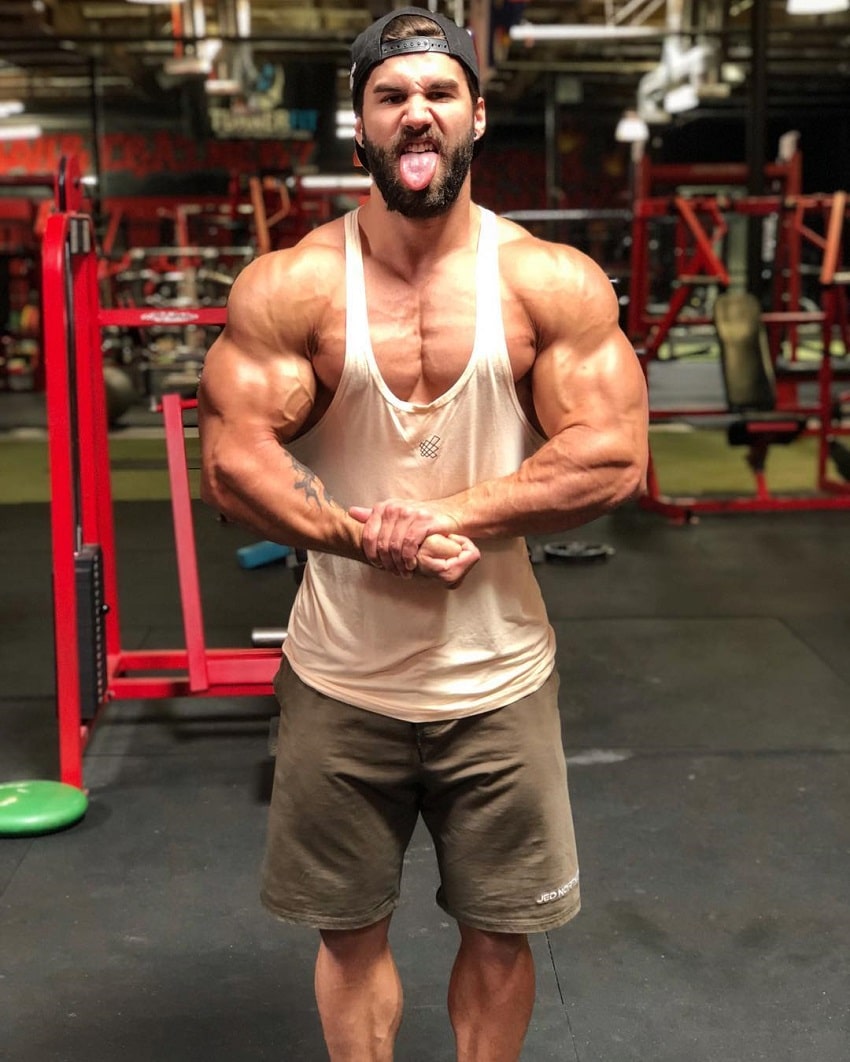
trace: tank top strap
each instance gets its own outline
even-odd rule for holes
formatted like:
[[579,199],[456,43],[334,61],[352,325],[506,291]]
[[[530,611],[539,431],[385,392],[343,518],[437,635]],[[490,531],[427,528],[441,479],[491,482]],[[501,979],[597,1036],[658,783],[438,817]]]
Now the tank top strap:
[[359,208],[346,213],[344,220],[345,243],[346,323],[346,360],[355,359],[359,362],[366,364],[364,344],[369,344],[369,330],[364,269],[358,220]]
[[483,356],[491,368],[496,367],[512,377],[503,322],[499,264],[499,254],[497,216],[491,211],[480,206],[480,226],[476,267],[476,326],[475,347],[478,358]]

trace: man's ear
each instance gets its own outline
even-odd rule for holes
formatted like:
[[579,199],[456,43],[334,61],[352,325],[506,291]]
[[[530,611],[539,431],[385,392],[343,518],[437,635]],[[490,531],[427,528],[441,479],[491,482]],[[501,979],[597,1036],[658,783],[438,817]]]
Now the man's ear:
[[483,136],[486,129],[486,115],[485,104],[483,98],[479,97],[475,105],[473,117],[473,127],[474,139],[478,140]]

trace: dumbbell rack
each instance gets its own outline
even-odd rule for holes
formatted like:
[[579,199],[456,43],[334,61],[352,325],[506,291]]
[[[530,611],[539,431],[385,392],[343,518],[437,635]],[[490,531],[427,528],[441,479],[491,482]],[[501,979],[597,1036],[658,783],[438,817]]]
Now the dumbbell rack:
[[92,219],[83,212],[80,175],[74,159],[62,159],[57,180],[57,211],[48,218],[42,246],[42,273],[50,471],[55,653],[60,779],[83,789],[83,754],[101,709],[113,701],[167,698],[269,695],[281,655],[279,648],[208,648],[205,639],[183,428],[183,410],[194,403],[168,394],[162,400],[185,648],[127,650],[121,644],[115,538],[102,355],[102,328],[114,325],[136,327],[161,324],[223,325],[227,316],[224,307],[170,310],[144,308],[104,309],[99,306],[98,267]]

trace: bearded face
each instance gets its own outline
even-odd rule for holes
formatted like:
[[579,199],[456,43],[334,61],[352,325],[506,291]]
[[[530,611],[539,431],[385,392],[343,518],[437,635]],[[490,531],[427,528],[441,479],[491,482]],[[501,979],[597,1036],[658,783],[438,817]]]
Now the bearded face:
[[453,147],[439,141],[441,167],[427,186],[420,190],[409,189],[401,180],[399,174],[399,158],[403,154],[409,137],[402,136],[387,148],[381,148],[370,141],[364,125],[362,132],[362,145],[371,175],[389,210],[397,212],[408,218],[423,219],[436,217],[446,212],[457,199],[469,171],[473,156],[474,138],[472,127],[460,143]]

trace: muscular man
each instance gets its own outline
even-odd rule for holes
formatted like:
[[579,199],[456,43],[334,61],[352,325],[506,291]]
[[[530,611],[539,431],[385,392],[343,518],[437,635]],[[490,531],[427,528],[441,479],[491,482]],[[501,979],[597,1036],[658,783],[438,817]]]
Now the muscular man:
[[388,926],[398,900],[403,854],[420,814],[433,837],[441,880],[437,901],[459,924],[459,949],[449,984],[449,1011],[461,1062],[509,1062],[519,1057],[534,1001],[534,968],[526,934],[561,926],[579,911],[578,873],[559,722],[553,636],[522,536],[575,528],[633,497],[642,489],[647,455],[647,409],[643,378],[635,354],[619,328],[617,302],[604,272],[576,250],[544,242],[471,202],[469,168],[486,120],[470,36],[446,19],[415,8],[382,17],[352,47],[356,149],[375,182],[362,208],[310,233],[296,247],[262,256],[244,270],[231,291],[227,327],[208,353],[200,395],[204,499],[263,537],[310,550],[275,686],[282,710],[262,891],[263,902],[280,918],[320,930],[315,986],[325,1040],[333,1062],[390,1061],[402,1010],[402,989],[388,943]]

